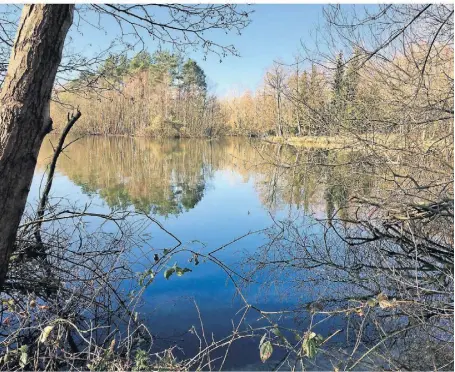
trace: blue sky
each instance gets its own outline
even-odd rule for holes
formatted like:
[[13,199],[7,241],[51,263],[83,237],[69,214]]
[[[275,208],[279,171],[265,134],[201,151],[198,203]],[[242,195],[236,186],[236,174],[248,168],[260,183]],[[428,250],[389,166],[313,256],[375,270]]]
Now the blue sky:
[[252,16],[252,22],[245,30],[241,36],[231,36],[230,39],[241,54],[241,57],[227,57],[221,64],[215,56],[208,57],[206,61],[200,61],[200,65],[204,68],[209,79],[215,83],[217,94],[222,95],[235,88],[242,90],[247,89],[254,90],[261,81],[265,71],[275,60],[279,59],[286,63],[291,62],[299,50],[302,40],[311,45],[310,33],[317,25],[318,19],[322,21],[322,5],[297,4],[285,5],[267,5],[263,4],[253,6],[254,12]]
[[[291,62],[299,50],[302,39],[311,46],[312,40],[311,33],[323,19],[322,13],[323,5],[297,4],[290,4],[270,5],[263,4],[247,6],[255,11],[251,16],[252,23],[239,36],[234,33],[218,35],[213,35],[214,40],[220,43],[233,44],[242,56],[240,57],[227,56],[221,64],[218,56],[209,54],[204,62],[202,52],[191,52],[187,54],[197,61],[205,71],[208,79],[209,86],[218,96],[222,96],[234,90],[255,90],[260,83],[266,69],[276,60]],[[119,35],[119,29],[112,19],[105,18],[102,22],[104,30],[99,31],[89,25],[84,25],[77,30],[73,25],[70,35],[74,41],[69,45],[75,50],[88,53],[106,48],[113,39]],[[146,38],[146,48],[152,52],[158,47],[155,41]],[[95,20],[90,16],[93,23]]]

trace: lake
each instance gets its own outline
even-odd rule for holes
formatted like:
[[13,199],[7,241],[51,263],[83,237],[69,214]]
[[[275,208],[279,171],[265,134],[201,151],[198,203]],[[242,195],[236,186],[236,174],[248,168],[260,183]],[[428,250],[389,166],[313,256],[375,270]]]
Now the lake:
[[[242,138],[154,140],[141,138],[92,136],[83,138],[71,144],[59,160],[51,196],[65,199],[63,203],[81,206],[88,205],[91,212],[108,213],[113,210],[141,210],[151,215],[182,242],[182,246],[202,254],[226,246],[216,252],[216,258],[237,272],[250,279],[250,284],[238,283],[251,304],[266,311],[293,310],[293,315],[276,317],[280,324],[297,326],[304,330],[311,320],[305,313],[305,304],[334,294],[339,284],[325,280],[323,272],[316,268],[305,271],[269,265],[260,269],[259,258],[270,253],[270,240],[276,229],[285,231],[281,238],[293,233],[287,226],[298,224],[298,229],[305,232],[305,239],[312,244],[328,237],[339,244],[340,240],[325,231],[335,211],[346,203],[349,182],[354,182],[368,193],[369,179],[350,168],[322,166],[326,162],[343,162],[340,156],[323,149],[299,151],[290,148]],[[169,262],[168,268],[175,263],[192,269],[183,276],[172,275],[167,281],[161,274],[144,290],[142,306],[137,310],[156,338],[156,348],[176,342],[181,348],[182,355],[190,355],[197,350],[198,342],[188,330],[193,326],[199,327],[202,319],[206,334],[216,339],[228,335],[241,317],[243,304],[227,274],[219,265],[205,259],[195,266],[190,253],[182,252]],[[270,369],[285,354],[275,353],[266,366],[259,361],[258,339],[245,339],[234,344],[224,365],[225,369]],[[144,234],[149,250],[145,258],[140,246],[131,252],[133,266],[138,273],[145,272],[153,263],[153,253],[159,253],[175,244],[174,239],[157,226],[153,226]],[[52,154],[50,140],[44,140],[29,197],[29,204],[37,203],[41,183]],[[326,337],[344,325],[343,320],[334,317],[317,328]],[[256,326],[262,324],[258,316],[247,315],[245,321]],[[321,357],[319,368],[332,368],[330,363]],[[100,227],[96,219],[89,220],[93,229]]]

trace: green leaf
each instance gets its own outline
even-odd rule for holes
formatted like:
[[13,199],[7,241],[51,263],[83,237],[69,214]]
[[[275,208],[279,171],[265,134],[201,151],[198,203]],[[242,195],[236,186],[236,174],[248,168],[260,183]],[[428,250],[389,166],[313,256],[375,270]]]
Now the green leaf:
[[278,327],[274,327],[272,330],[272,334],[273,332],[276,336],[280,337],[284,337],[283,336]]
[[316,335],[316,333],[312,332],[307,332],[302,343],[302,349],[305,355],[311,359],[316,355],[318,346],[322,343],[323,339],[321,335]]
[[5,363],[5,364],[9,362],[11,358],[9,357],[11,357],[11,353],[10,352],[6,352],[6,354],[2,357],[4,358],[0,359],[0,364]]
[[302,344],[302,347],[304,354],[305,355],[310,358],[313,358],[316,352],[314,342],[311,340],[305,339]]
[[168,280],[171,275],[175,272],[175,268],[171,268],[167,269],[164,273],[164,277]]
[[28,361],[28,346],[26,345],[22,345],[20,349],[21,354],[19,362],[20,367],[23,368],[27,365]]
[[[142,273],[140,273],[139,281],[139,285],[142,286],[145,284],[149,285],[150,284],[152,283],[155,277],[155,274],[154,274],[152,269],[150,269]],[[146,280],[147,276],[150,276],[150,281],[146,283]]]
[[46,326],[43,330],[40,336],[39,341],[41,343],[45,343],[48,338],[50,334],[54,327],[54,326],[49,325],[51,326]]
[[261,346],[264,342],[266,338],[267,334],[265,332],[261,339],[259,345]]
[[149,357],[147,352],[141,349],[140,349],[136,351],[135,361],[135,365],[133,370],[136,371],[146,371],[150,370],[149,361]]
[[272,328],[272,333],[276,335],[276,336],[280,338],[280,339],[284,344],[288,345],[289,343],[282,333],[281,332],[276,324],[274,328]]
[[188,268],[183,268],[183,269],[179,267],[177,267],[176,266],[175,271],[178,276],[182,276],[183,274],[187,272],[191,272],[192,270]]
[[272,354],[273,350],[273,347],[270,341],[267,341],[260,345],[260,357],[262,362],[264,363],[269,359]]
[[378,303],[378,300],[374,298],[371,298],[367,300],[367,305],[371,307],[375,307]]

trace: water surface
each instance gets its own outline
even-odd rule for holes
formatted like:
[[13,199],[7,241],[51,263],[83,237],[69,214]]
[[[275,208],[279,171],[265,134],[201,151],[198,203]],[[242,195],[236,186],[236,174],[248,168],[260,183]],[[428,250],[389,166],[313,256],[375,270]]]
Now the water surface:
[[[286,219],[299,220],[309,233],[315,235],[322,234],[322,223],[345,199],[346,190],[342,183],[332,182],[341,176],[333,168],[318,166],[318,162],[331,156],[328,150],[315,150],[305,155],[311,157],[313,165],[301,169],[291,165],[302,161],[300,154],[290,149],[240,138],[172,140],[156,140],[120,137],[86,137],[72,144],[59,160],[58,170],[51,195],[65,198],[65,203],[90,206],[90,210],[100,213],[126,209],[146,211],[182,241],[184,245],[196,250],[209,251],[228,243],[243,235],[266,228]],[[180,277],[160,278],[147,288],[140,314],[147,319],[151,331],[171,340],[179,340],[188,354],[197,347],[185,332],[193,325],[200,324],[195,304],[199,307],[206,331],[217,337],[225,336],[232,328],[231,319],[236,319],[241,302],[234,296],[235,289],[224,271],[214,264],[206,262],[192,268],[192,272]],[[291,308],[318,296],[327,288],[293,288],[268,282],[267,275],[263,275],[260,283],[253,284],[244,289],[252,304],[267,310]],[[216,254],[225,263],[240,270],[245,267],[244,257],[251,256],[267,241],[267,237],[259,233],[244,237]],[[235,346],[225,368],[257,368],[259,358],[256,341],[247,341]],[[41,183],[52,154],[51,138],[42,146],[28,203],[36,203]],[[150,231],[150,244],[158,251],[173,244],[172,238],[157,228]],[[187,261],[190,255],[177,258],[179,265],[189,265]],[[143,270],[147,265],[143,261],[138,263],[138,271]],[[276,164],[279,158],[285,166]]]

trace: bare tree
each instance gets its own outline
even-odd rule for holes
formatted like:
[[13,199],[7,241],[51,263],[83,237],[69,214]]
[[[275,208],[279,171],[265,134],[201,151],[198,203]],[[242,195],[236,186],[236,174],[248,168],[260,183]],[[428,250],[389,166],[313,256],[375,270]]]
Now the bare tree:
[[[16,232],[24,208],[36,162],[36,158],[44,136],[50,131],[49,102],[58,67],[62,58],[63,47],[68,30],[72,23],[74,6],[48,5],[28,5],[23,8],[21,20],[18,27],[16,39],[12,46],[6,79],[3,84],[1,96],[0,131],[0,174],[2,181],[0,188],[0,207],[4,212],[0,219],[0,288],[4,282]],[[205,33],[214,30],[235,30],[239,32],[249,23],[248,12],[237,10],[236,5],[103,5],[83,6],[77,9],[78,23],[83,22],[86,12],[95,11],[98,15],[99,23],[96,27],[102,27],[100,19],[104,16],[113,17],[120,27],[122,37],[133,36],[142,43],[145,37],[151,37],[178,47],[202,47],[204,51],[217,53],[221,57],[229,53],[237,54],[233,45],[221,45],[205,37]],[[160,14],[165,18],[161,21],[152,13],[159,9],[163,9],[167,15]]]
[[285,87],[286,74],[284,68],[280,64],[275,63],[272,67],[270,71],[266,74],[266,78],[268,86],[272,88],[276,103],[276,134],[279,136],[283,136],[284,132],[283,127],[283,91]]

